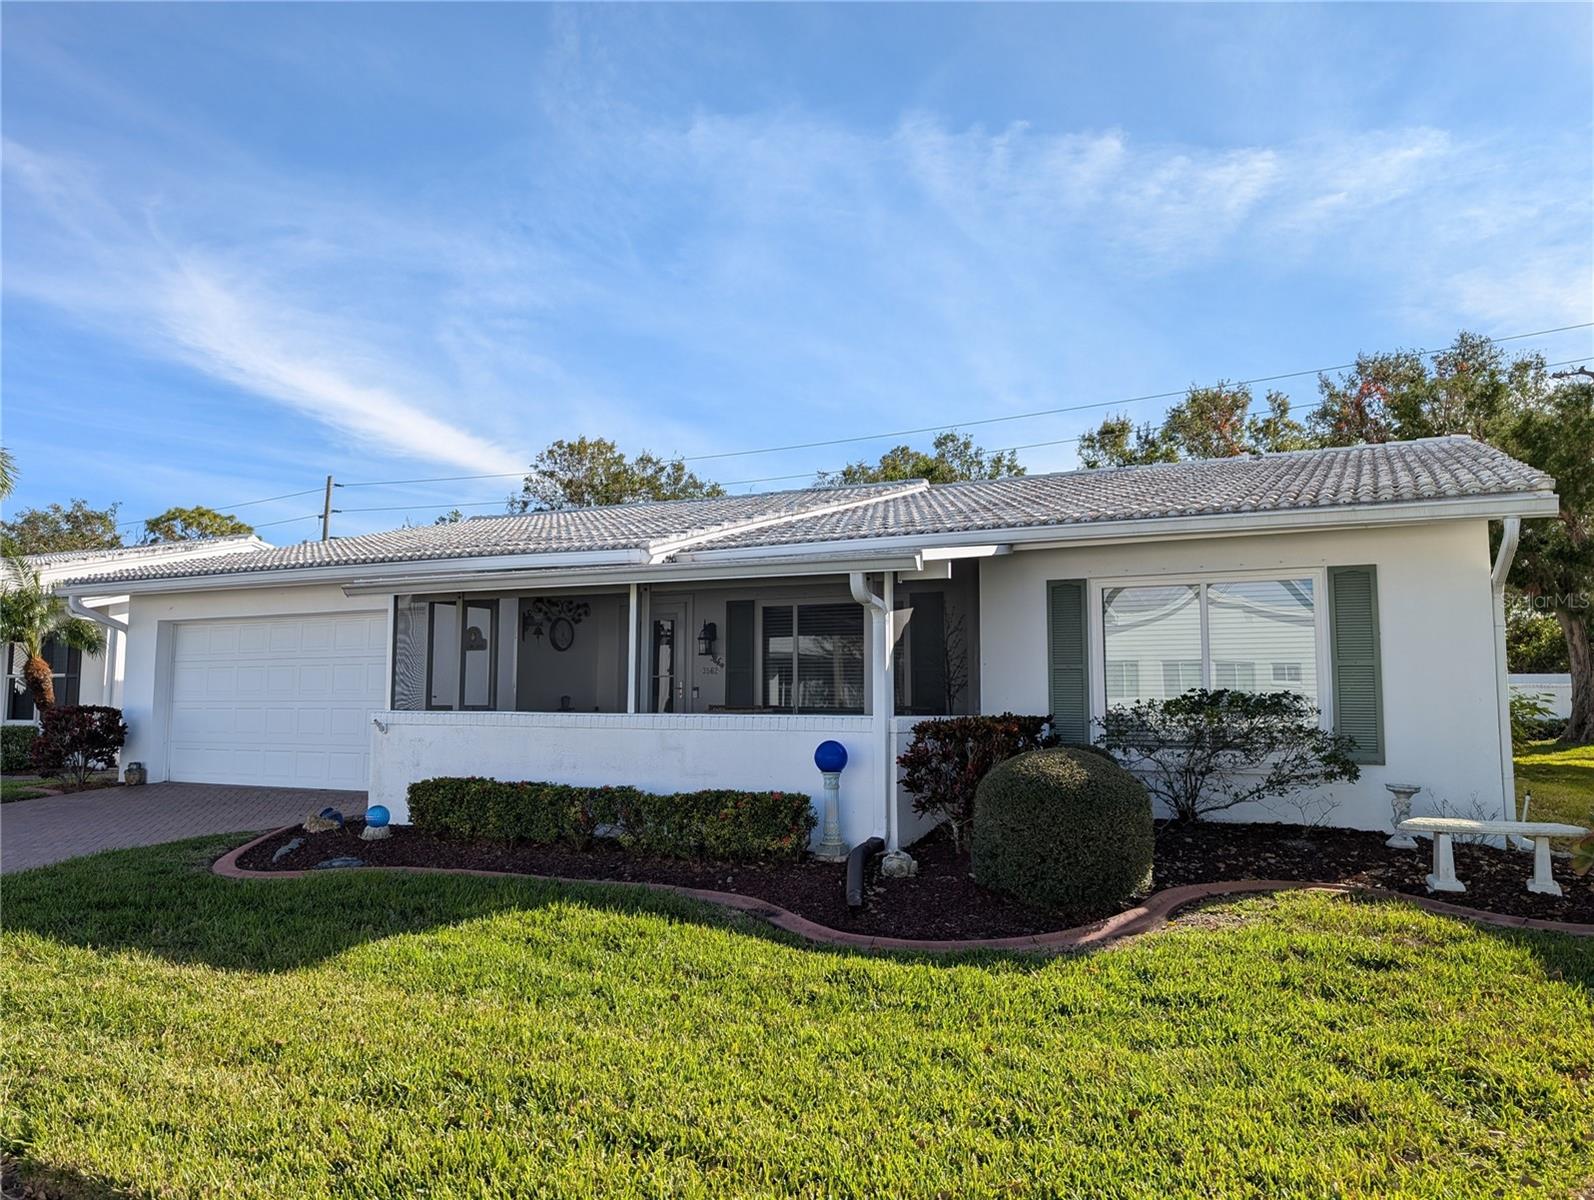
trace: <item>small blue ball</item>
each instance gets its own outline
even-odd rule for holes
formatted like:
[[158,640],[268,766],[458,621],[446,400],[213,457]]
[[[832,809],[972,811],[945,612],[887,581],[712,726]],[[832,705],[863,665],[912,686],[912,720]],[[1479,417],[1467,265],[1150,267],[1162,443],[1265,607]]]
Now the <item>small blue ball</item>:
[[827,740],[817,747],[814,756],[815,765],[822,772],[838,772],[844,769],[849,758],[846,749],[839,741]]
[[374,805],[367,810],[365,819],[368,826],[378,828],[387,826],[390,820],[389,810],[384,805]]

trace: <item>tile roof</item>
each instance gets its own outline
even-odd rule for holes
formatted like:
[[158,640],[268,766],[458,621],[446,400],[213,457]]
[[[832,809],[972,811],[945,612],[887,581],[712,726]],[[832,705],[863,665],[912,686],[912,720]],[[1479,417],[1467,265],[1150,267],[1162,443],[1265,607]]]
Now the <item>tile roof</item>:
[[645,550],[679,538],[696,538],[690,550],[723,550],[818,542],[1207,515],[1255,513],[1553,491],[1553,479],[1489,446],[1461,436],[1408,442],[928,486],[924,481],[799,490],[709,499],[539,512],[404,529],[193,561],[135,565],[99,581],[201,577],[235,573],[325,567],[338,579],[360,565],[583,551]]
[[1554,491],[1554,479],[1486,444],[1458,436],[1414,441],[1100,470],[1089,470],[942,485],[873,506],[784,523],[778,527],[718,538],[702,549],[724,549],[834,540],[1196,516],[1251,513]]
[[81,563],[88,564],[111,563],[123,560],[133,560],[171,553],[178,550],[224,549],[235,545],[260,540],[251,533],[221,537],[195,539],[183,541],[88,550],[72,550],[28,555],[24,556],[28,563],[38,569],[51,569]]
[[[252,533],[183,541],[88,550],[84,549],[25,555],[23,560],[40,575],[43,582],[53,587],[55,582],[69,576],[75,579],[123,577],[138,567],[165,561],[175,565],[214,555],[247,553],[252,547],[265,547],[269,544]],[[0,580],[11,580],[12,572],[9,562],[0,558]]]
[[415,562],[505,555],[640,550],[664,540],[690,536],[706,536],[757,521],[795,517],[837,505],[875,501],[925,486],[921,480],[825,489],[807,489],[683,501],[642,503],[475,518],[451,524],[411,527],[365,535],[310,542],[201,562],[159,563],[133,567],[113,577],[123,581],[321,567],[350,567],[395,562]]

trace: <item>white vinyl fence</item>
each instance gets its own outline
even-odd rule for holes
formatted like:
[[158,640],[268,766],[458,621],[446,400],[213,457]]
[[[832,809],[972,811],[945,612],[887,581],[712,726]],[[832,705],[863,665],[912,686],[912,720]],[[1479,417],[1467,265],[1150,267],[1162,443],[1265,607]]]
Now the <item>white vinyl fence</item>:
[[1540,696],[1548,703],[1554,716],[1565,719],[1571,715],[1571,678],[1569,674],[1509,674],[1509,685],[1514,693]]

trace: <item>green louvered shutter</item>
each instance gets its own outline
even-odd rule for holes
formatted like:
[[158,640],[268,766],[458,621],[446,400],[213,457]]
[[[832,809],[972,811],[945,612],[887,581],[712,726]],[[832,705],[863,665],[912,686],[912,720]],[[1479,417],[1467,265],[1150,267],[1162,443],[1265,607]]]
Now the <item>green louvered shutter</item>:
[[1083,744],[1090,741],[1086,598],[1088,593],[1086,582],[1082,580],[1048,582],[1048,612],[1049,694],[1054,730],[1064,743]]
[[1356,748],[1353,757],[1359,763],[1380,764],[1384,762],[1379,633],[1376,568],[1370,566],[1330,568],[1328,574],[1335,732],[1353,738]]
[[732,709],[748,709],[754,706],[754,602],[750,600],[729,601],[726,606],[726,629],[725,706]]

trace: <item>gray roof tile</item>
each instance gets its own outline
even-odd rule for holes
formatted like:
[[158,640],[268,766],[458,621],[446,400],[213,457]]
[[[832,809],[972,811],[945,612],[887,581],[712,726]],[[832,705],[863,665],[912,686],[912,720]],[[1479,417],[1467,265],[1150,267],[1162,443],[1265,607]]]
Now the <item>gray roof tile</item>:
[[867,507],[792,521],[772,528],[718,537],[701,549],[721,549],[896,536],[1258,512],[1553,491],[1553,479],[1489,446],[1463,436],[1407,442],[1101,470],[1089,470],[943,485]]
[[884,498],[925,486],[920,480],[829,489],[805,489],[698,500],[643,503],[476,518],[445,525],[409,527],[379,533],[314,541],[220,559],[131,567],[99,581],[199,577],[246,572],[323,567],[352,567],[375,564],[523,554],[527,555],[642,549],[653,543],[685,536],[705,536],[753,521],[801,515],[824,507]]

